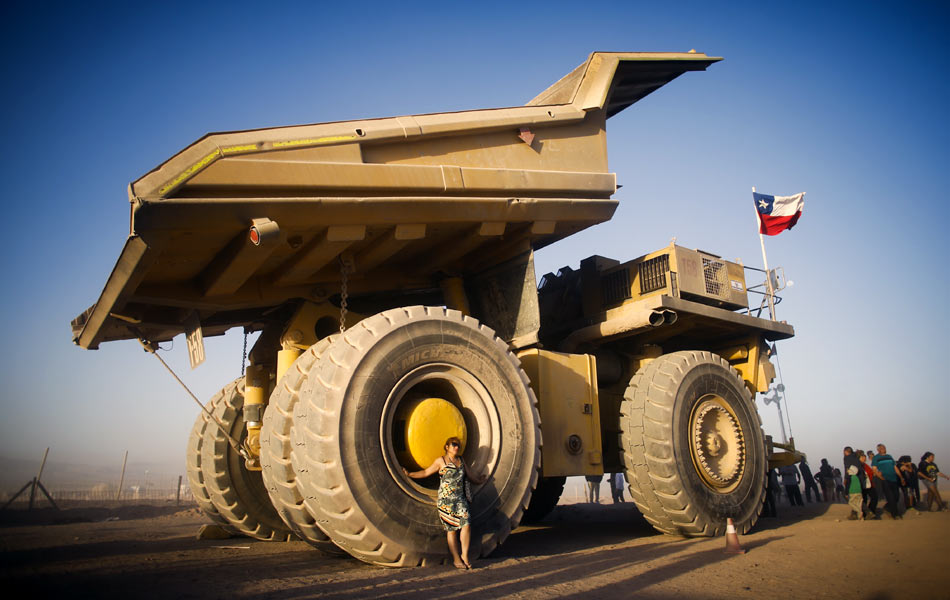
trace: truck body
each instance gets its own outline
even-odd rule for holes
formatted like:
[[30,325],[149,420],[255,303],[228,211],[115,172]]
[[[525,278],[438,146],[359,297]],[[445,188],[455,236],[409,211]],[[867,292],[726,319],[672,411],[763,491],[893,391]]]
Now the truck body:
[[597,53],[524,106],[208,134],[129,185],[130,234],[97,302],[72,322],[74,343],[89,350],[112,340],[138,339],[150,350],[184,332],[193,340],[239,327],[260,332],[245,376],[223,387],[196,420],[188,450],[189,480],[203,510],[222,526],[266,540],[298,536],[326,552],[344,551],[376,565],[415,565],[445,559],[442,529],[434,518],[437,481],[408,478],[403,472],[427,467],[450,435],[464,440],[464,459],[489,477],[471,499],[475,551],[487,554],[523,519],[540,518],[556,504],[566,476],[624,471],[637,506],[660,531],[690,535],[715,535],[731,517],[746,531],[761,511],[767,466],[795,458],[778,456],[761,430],[753,399],[773,378],[767,343],[794,335],[791,325],[750,315],[744,267],[711,254],[673,245],[625,263],[595,255],[536,281],[533,252],[613,217],[617,176],[607,170],[606,120],[687,71],[702,71],[720,59],[697,53]]

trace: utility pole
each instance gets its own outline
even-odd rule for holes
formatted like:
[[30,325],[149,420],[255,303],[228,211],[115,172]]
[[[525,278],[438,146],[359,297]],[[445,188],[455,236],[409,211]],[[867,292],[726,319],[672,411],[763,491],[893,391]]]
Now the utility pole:
[[123,461],[119,485],[117,491],[116,498],[115,498],[117,502],[120,498],[121,493],[124,483],[124,476],[125,474],[128,455],[128,450],[126,450]]

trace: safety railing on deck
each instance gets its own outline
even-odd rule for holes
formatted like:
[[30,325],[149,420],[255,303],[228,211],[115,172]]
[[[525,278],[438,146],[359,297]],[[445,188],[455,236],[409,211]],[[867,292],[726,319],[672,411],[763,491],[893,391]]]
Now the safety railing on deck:
[[[738,312],[760,318],[764,310],[768,318],[774,320],[774,315],[768,315],[769,303],[769,288],[766,278],[759,284],[745,287],[750,296],[749,308]],[[779,305],[783,298],[775,293],[785,288],[787,284],[783,269],[779,267],[768,272],[764,269],[743,265],[745,271],[753,271],[763,274],[767,277],[771,274],[773,284],[771,292],[773,300],[773,306]],[[750,300],[754,297],[761,298],[758,308],[753,308],[753,302]],[[750,279],[747,275],[746,282],[748,283]]]

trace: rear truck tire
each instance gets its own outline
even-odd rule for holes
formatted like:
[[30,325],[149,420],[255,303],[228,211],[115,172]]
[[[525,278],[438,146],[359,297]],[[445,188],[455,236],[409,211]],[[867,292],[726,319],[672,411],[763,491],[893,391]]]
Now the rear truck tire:
[[[216,524],[233,534],[238,533],[217,510],[211,500],[205,482],[205,475],[202,468],[201,449],[207,427],[216,427],[211,421],[207,413],[203,409],[196,419],[190,434],[186,454],[186,473],[193,497],[204,514]],[[206,406],[207,410],[214,412],[215,403],[223,400],[224,396],[219,393]]]
[[[209,423],[205,426],[200,449],[200,466],[209,502],[234,530],[246,536],[267,541],[285,541],[292,538],[293,534],[278,515],[268,496],[260,472],[246,470],[244,458],[233,449],[221,429],[209,419]],[[242,441],[246,435],[243,415],[244,391],[243,376],[222,389],[209,403],[209,409],[235,440]]]
[[562,494],[564,486],[567,478],[562,476],[560,477],[546,477],[540,478],[537,486],[533,493],[529,504],[522,520],[525,523],[535,523],[540,521],[546,517],[557,505]]
[[283,522],[299,537],[325,554],[342,556],[347,554],[336,546],[319,526],[307,508],[291,462],[291,433],[294,410],[298,403],[300,391],[307,383],[309,377],[324,352],[336,335],[319,341],[298,357],[279,382],[277,387],[271,395],[264,415],[261,433],[261,460],[263,481],[272,503]]
[[681,351],[661,356],[640,369],[631,380],[621,405],[621,449],[632,498],[645,518],[660,532],[684,536],[716,536],[724,534],[727,518],[733,518],[738,533],[746,533],[755,525],[762,508],[766,491],[767,458],[761,422],[750,394],[738,372],[718,355],[702,351]]
[[[484,484],[472,488],[470,558],[487,555],[503,542],[522,517],[539,474],[541,434],[536,399],[517,358],[492,330],[460,312],[439,307],[416,306],[389,310],[361,321],[334,341],[315,365],[317,373],[309,377],[293,415],[291,459],[309,511],[336,544],[361,561],[386,566],[412,566],[446,562],[446,536],[436,512],[437,476],[417,481],[404,476],[401,469],[418,470],[417,464],[408,464],[403,450],[417,439],[403,427],[412,420],[399,416],[420,397],[451,404],[458,413],[464,447],[461,455],[475,476],[490,475]],[[426,445],[433,448],[434,457],[441,455],[444,431],[430,431]]]

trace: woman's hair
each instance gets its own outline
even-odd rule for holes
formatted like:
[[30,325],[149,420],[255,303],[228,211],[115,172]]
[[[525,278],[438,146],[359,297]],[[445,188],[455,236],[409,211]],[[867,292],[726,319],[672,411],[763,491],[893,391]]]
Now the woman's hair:
[[858,450],[857,449],[856,454],[859,458],[861,457],[865,457],[866,459],[866,454],[864,450]]
[[457,437],[456,436],[452,436],[447,439],[443,447],[447,448],[452,441],[458,442],[459,446],[460,450],[462,445],[461,440]]
[[935,453],[927,451],[929,452],[925,452],[921,458],[921,462],[925,462],[929,457],[934,456],[934,454]]

